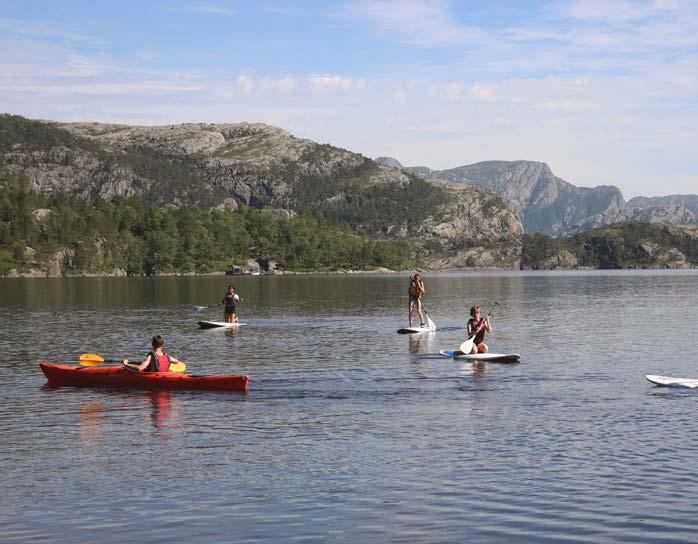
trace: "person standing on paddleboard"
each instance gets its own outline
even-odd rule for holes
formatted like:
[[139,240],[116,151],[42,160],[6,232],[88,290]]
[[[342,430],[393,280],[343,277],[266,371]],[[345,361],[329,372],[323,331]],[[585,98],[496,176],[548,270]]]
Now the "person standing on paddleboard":
[[224,319],[225,323],[237,323],[238,319],[236,315],[236,304],[244,301],[235,291],[235,287],[233,285],[229,285],[226,293],[220,304],[225,304]]
[[409,297],[408,304],[408,319],[409,327],[412,327],[413,308],[415,304],[420,318],[420,327],[426,327],[421,298],[425,293],[425,286],[420,274],[416,273],[410,280],[408,292]]
[[180,361],[163,351],[164,339],[161,335],[157,335],[152,338],[151,344],[153,349],[147,356],[143,362],[139,364],[129,363],[128,358],[122,361],[123,366],[130,370],[134,370],[138,372],[169,372],[170,363],[180,363]]
[[477,305],[470,308],[470,315],[471,317],[467,323],[467,331],[469,339],[474,334],[476,335],[473,344],[471,354],[483,353],[487,353],[488,347],[484,340],[485,332],[492,334],[493,330],[490,317],[481,318],[481,309]]

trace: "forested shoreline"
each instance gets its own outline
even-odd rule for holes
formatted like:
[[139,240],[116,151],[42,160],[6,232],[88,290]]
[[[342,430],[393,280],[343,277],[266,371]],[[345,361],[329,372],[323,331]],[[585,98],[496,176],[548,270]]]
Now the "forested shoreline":
[[289,218],[278,217],[265,211],[242,206],[237,210],[208,211],[196,207],[162,208],[146,204],[140,199],[115,198],[109,202],[99,199],[89,203],[61,194],[47,196],[29,191],[26,180],[7,177],[0,189],[0,275],[7,275],[13,268],[20,275],[31,270],[47,270],[56,259],[61,259],[61,275],[99,274],[154,275],[169,273],[206,273],[229,270],[234,264],[244,263],[249,259],[275,261],[281,270],[307,271],[351,269],[360,270],[378,268],[403,269],[414,265],[408,243],[363,237],[353,233],[350,226],[303,213]]

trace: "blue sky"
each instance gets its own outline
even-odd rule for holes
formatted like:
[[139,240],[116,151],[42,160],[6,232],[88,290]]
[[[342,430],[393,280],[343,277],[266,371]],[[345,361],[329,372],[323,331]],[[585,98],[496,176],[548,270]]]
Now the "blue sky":
[[376,0],[305,2],[215,0],[205,1],[62,1],[0,0],[0,111],[53,120],[156,124],[187,122],[266,122],[286,129],[296,135],[360,152],[371,157],[390,155],[407,165],[449,168],[485,160],[537,160],[549,163],[556,175],[579,186],[617,185],[626,196],[698,193],[698,153],[694,152],[698,120],[698,0],[520,2],[506,1],[489,4],[440,0]]

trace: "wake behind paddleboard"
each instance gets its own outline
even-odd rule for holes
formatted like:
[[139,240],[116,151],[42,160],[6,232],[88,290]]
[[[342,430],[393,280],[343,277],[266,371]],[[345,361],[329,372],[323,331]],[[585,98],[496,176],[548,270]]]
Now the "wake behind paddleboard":
[[698,379],[693,379],[677,378],[655,375],[646,375],[645,378],[652,383],[661,386],[683,388],[688,388],[692,389],[698,387]]
[[240,326],[247,324],[245,323],[234,323],[211,321],[198,321],[198,325],[201,329],[222,328],[232,328]]
[[448,350],[440,350],[440,355],[451,358],[462,360],[510,363],[519,362],[521,357],[519,354],[482,353],[474,354],[466,354],[458,350],[454,351]]
[[399,334],[411,334],[427,332],[432,332],[436,329],[431,329],[428,327],[409,327],[407,328],[402,328],[397,330],[398,335]]

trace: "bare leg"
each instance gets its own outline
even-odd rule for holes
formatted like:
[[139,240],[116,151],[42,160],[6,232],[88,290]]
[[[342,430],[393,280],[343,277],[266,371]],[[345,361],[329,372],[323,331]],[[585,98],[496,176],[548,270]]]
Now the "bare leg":
[[417,299],[417,307],[421,322],[420,321],[420,326],[424,326],[425,325],[425,321],[422,304],[421,299]]
[[482,343],[478,345],[479,354],[480,353],[487,353],[488,351],[488,347],[486,343],[482,342]]
[[408,327],[411,327],[412,325],[413,306],[413,302],[411,300],[409,301],[408,302]]

